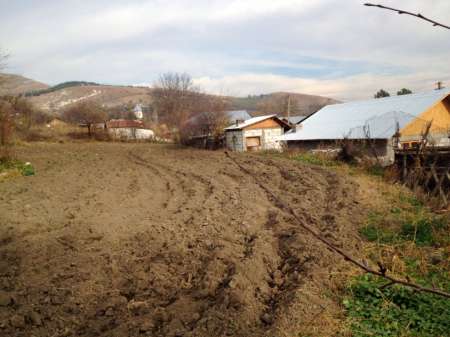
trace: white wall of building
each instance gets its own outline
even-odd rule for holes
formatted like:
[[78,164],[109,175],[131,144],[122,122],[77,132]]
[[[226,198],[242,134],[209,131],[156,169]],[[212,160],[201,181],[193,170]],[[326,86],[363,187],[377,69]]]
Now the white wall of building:
[[114,139],[137,140],[145,140],[152,139],[156,136],[155,135],[153,131],[149,129],[126,128],[108,128],[108,134]]
[[135,129],[135,138],[139,140],[149,139],[153,139],[155,137],[155,133],[152,130],[148,129]]
[[229,131],[226,132],[226,145],[229,150],[242,152],[247,150],[246,145],[245,138],[250,137],[260,137],[262,150],[282,150],[282,143],[277,139],[283,134],[283,130],[281,127],[277,127],[277,128],[241,130]]
[[243,138],[243,131],[241,130],[238,130],[234,131],[227,131],[226,134],[226,145],[229,150],[236,151],[240,152],[245,151],[245,146]]
[[283,129],[280,127],[276,127],[278,128],[260,129],[245,130],[245,137],[253,137],[257,136],[261,137],[261,148],[264,150],[281,150],[282,148],[281,142],[277,140],[283,133]]

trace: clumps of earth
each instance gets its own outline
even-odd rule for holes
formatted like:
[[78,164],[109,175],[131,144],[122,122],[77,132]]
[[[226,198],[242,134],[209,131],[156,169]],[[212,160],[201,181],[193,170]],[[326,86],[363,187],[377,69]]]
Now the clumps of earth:
[[333,313],[338,307],[331,297],[322,296],[329,289],[332,275],[347,268],[343,262],[301,229],[297,222],[256,183],[255,178],[293,208],[302,221],[315,228],[337,245],[352,243],[351,249],[357,251],[359,242],[354,228],[366,210],[358,202],[356,184],[330,171],[281,159],[269,159],[261,156],[232,154],[251,174],[244,173],[222,153],[180,149],[165,145],[82,143],[78,144],[39,144],[18,149],[19,155],[33,162],[38,174],[32,177],[20,177],[0,183],[0,336],[28,336],[274,336],[297,335],[325,309]]

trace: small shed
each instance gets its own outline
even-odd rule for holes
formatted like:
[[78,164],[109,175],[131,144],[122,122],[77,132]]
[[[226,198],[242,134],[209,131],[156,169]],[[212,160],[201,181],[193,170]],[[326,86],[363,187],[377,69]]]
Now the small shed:
[[229,150],[242,152],[245,151],[272,150],[281,150],[282,148],[281,144],[278,138],[290,129],[290,125],[274,115],[268,115],[251,118],[242,122],[237,121],[235,124],[225,128],[225,136],[226,146]]

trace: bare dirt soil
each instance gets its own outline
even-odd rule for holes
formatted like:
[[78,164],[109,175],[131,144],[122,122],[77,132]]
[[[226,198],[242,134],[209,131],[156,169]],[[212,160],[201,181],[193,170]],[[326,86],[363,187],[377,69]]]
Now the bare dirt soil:
[[36,176],[15,178],[0,184],[0,336],[296,336],[312,327],[318,328],[317,336],[327,335],[339,329],[341,311],[333,296],[333,277],[348,268],[346,264],[307,234],[255,182],[256,178],[291,206],[304,221],[322,232],[327,238],[357,254],[360,242],[356,229],[367,211],[359,201],[358,184],[336,172],[291,161],[260,156],[231,154],[238,162],[252,172],[252,177],[244,173],[221,152],[200,151],[164,145],[95,143],[47,144],[43,143],[20,147],[18,151],[20,159],[32,162],[36,169]]

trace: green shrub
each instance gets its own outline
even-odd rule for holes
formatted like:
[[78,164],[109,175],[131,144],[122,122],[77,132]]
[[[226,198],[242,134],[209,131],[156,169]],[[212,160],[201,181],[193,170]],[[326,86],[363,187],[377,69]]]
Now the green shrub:
[[337,162],[311,153],[303,153],[296,155],[291,159],[301,162],[314,165],[324,166],[328,167],[333,166],[337,166],[338,164]]
[[404,287],[395,285],[381,289],[380,288],[387,281],[371,275],[365,275],[355,279],[348,290],[350,296],[343,301],[354,337],[373,336],[409,336],[434,337],[449,336],[450,330],[450,300],[431,294],[416,292]]
[[369,241],[374,242],[376,241],[382,243],[392,243],[397,240],[396,239],[397,237],[396,233],[385,229],[383,229],[371,224],[368,225],[360,229],[360,234],[364,237]]
[[22,175],[27,176],[31,176],[35,174],[35,171],[33,166],[29,163],[26,163],[21,167],[21,171]]
[[376,176],[383,177],[384,175],[385,169],[380,165],[376,164],[376,165],[369,166],[366,170],[368,174]]
[[445,230],[449,228],[448,223],[448,218],[435,215],[426,211],[421,203],[414,198],[406,199],[407,204],[407,208],[393,206],[388,214],[384,214],[377,212],[373,212],[369,213],[366,225],[359,230],[360,234],[367,240],[372,242],[389,243],[393,244],[409,241],[414,241],[417,246],[435,246],[450,241],[450,237]]
[[17,170],[24,176],[31,176],[35,174],[35,170],[31,163],[25,163],[19,160],[0,160],[0,173],[9,170]]

